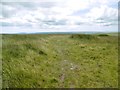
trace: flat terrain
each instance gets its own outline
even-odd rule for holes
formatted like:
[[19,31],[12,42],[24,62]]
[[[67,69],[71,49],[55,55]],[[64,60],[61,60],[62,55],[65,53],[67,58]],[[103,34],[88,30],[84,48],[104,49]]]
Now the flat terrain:
[[57,88],[61,87],[66,88],[103,88],[114,87],[112,88],[118,87],[118,39],[117,35],[111,35],[113,34],[107,35],[108,34],[94,35],[86,35],[82,34],[74,35],[42,35],[38,34],[24,35],[20,34],[22,35],[2,35],[2,49],[3,77],[3,88],[16,88],[14,87],[23,88]]

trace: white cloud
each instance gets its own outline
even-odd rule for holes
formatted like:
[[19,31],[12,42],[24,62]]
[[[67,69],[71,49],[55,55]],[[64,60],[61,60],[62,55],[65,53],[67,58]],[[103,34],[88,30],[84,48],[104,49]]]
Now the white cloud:
[[103,5],[99,7],[95,7],[90,10],[90,12],[88,12],[87,17],[95,19],[102,18],[108,18],[112,19],[117,17],[118,14],[117,11],[118,13],[117,9],[112,8],[104,5]]
[[118,10],[114,8],[109,7],[105,5],[103,5],[99,7],[95,7],[90,10],[91,11],[87,13],[86,16],[87,17],[92,21],[90,22],[95,22],[100,24],[101,22],[101,25],[108,24],[106,23],[110,24],[109,23],[113,24],[111,23],[115,24],[114,23],[116,24],[117,22],[118,14]]
[[[35,0],[40,2],[30,2],[26,0],[28,2],[24,2],[25,0],[23,2],[19,2],[15,3],[16,2],[10,2],[2,3],[3,12],[2,13],[0,16],[0,23],[3,23],[3,25],[7,26],[7,23],[9,27],[9,25],[16,26],[30,26],[34,28],[37,27],[46,29],[49,28],[53,28],[53,29],[57,28],[57,29],[61,27],[68,28],[71,26],[76,28],[77,27],[86,25],[89,26],[93,25],[108,26],[117,25],[117,23],[118,11],[116,7],[118,0],[45,0],[43,1],[39,0]],[[1,0],[3,1],[5,0]]]

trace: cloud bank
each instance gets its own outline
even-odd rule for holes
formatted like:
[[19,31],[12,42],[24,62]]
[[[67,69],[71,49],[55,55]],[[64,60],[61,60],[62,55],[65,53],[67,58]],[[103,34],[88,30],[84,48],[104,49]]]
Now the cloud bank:
[[[34,29],[30,32],[51,31],[66,31],[66,32],[71,30],[72,31],[115,31],[117,30],[118,20],[118,10],[117,3],[118,5],[118,0],[46,0],[42,1],[38,0],[29,2],[28,0],[19,2],[14,0],[9,1],[2,0],[1,4],[0,2],[0,7],[2,8],[0,12],[0,24],[3,29],[2,33],[3,32],[8,32],[10,31],[6,30],[6,27],[17,27],[16,32],[29,32],[29,30],[27,29],[31,28]],[[102,29],[97,29],[100,28]]]

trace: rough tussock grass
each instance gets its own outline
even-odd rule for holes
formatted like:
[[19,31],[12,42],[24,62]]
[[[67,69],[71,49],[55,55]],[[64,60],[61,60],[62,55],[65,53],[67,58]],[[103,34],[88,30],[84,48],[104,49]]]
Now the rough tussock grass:
[[118,50],[117,42],[118,44],[117,36],[109,36],[105,37],[100,35],[89,35],[79,34],[77,35],[3,35],[3,48],[2,46],[3,51],[2,55],[3,65],[3,88],[16,88],[14,87],[21,88],[56,88],[60,87],[75,88],[103,88],[114,87],[118,87],[118,55],[117,48]]

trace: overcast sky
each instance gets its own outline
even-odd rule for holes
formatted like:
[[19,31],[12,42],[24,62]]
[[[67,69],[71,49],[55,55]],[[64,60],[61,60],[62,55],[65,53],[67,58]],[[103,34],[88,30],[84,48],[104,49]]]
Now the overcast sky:
[[118,29],[118,0],[36,0],[32,0],[29,2],[30,0],[22,0],[18,2],[18,0],[9,0],[0,0],[2,1],[0,4],[0,14],[0,27],[2,27],[2,31],[0,33],[13,33],[30,32],[58,32],[85,31],[103,31],[107,32],[111,31],[116,32]]

